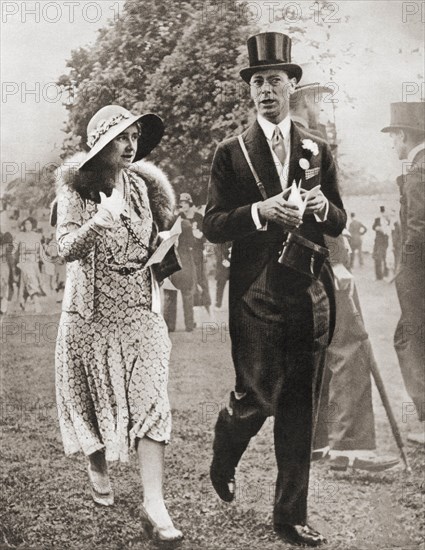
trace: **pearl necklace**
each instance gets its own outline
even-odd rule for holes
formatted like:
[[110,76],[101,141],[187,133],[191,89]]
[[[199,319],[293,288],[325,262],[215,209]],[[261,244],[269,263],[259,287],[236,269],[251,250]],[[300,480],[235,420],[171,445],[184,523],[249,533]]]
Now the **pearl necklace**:
[[117,257],[109,247],[104,236],[102,240],[108,267],[112,269],[118,265],[124,265],[129,261],[128,255],[130,236],[143,248],[147,249],[146,245],[139,239],[132,226],[131,217],[131,201],[130,182],[126,174],[124,174],[123,193],[123,197],[126,204],[129,219],[121,213],[120,217],[122,224],[127,231],[127,237],[124,252],[121,257],[122,258]]

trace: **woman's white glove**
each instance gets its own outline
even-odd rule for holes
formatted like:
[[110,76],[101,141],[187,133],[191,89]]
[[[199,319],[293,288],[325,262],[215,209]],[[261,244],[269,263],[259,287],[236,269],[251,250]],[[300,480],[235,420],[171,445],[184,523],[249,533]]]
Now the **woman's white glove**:
[[122,195],[114,188],[109,198],[102,192],[100,192],[101,201],[98,207],[98,211],[93,218],[93,222],[97,225],[104,228],[110,228],[120,219],[120,215],[126,211],[126,204]]

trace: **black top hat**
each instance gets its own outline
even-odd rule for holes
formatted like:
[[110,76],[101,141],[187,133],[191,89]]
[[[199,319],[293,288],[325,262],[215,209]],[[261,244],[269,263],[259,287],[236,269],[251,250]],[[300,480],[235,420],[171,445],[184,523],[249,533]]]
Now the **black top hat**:
[[391,112],[391,118],[390,125],[382,129],[381,132],[387,133],[399,129],[410,129],[419,132],[425,133],[425,102],[399,102],[390,104]]
[[274,32],[265,32],[250,37],[247,42],[249,61],[249,67],[245,68],[240,71],[240,75],[245,82],[249,83],[252,75],[260,70],[275,69],[284,70],[290,78],[295,77],[298,83],[302,76],[302,69],[299,65],[291,63],[291,41],[290,37],[282,33]]

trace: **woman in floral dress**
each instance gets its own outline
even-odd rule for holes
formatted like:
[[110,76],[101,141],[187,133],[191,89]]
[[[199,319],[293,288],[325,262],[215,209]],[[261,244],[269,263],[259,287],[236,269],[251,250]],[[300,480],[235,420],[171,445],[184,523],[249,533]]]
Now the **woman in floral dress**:
[[104,505],[113,505],[113,490],[108,477],[107,461],[128,461],[130,448],[136,448],[140,463],[144,497],[141,518],[156,538],[167,541],[181,540],[183,534],[174,527],[163,500],[164,448],[170,437],[171,417],[167,388],[170,345],[166,326],[159,309],[159,288],[152,270],[144,267],[154,248],[157,232],[167,228],[172,218],[174,195],[166,177],[159,169],[142,159],[160,142],[163,132],[162,120],[152,114],[135,116],[120,106],[106,106],[96,113],[89,123],[87,131],[90,152],[81,159],[73,159],[59,169],[55,220],[59,255],[67,261],[67,276],[56,350],[56,380],[58,412],[65,453],[69,455],[81,451],[88,457],[88,473],[94,501]]

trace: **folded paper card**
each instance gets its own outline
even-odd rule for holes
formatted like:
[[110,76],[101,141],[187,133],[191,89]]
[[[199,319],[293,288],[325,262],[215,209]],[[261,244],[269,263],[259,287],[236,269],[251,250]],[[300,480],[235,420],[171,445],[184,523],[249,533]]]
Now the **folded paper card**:
[[172,228],[168,231],[160,232],[158,235],[162,241],[158,247],[148,261],[146,267],[161,263],[161,262],[171,248],[177,241],[181,233],[181,218],[179,217],[176,221]]
[[287,200],[289,204],[296,205],[299,209],[301,215],[303,215],[307,204],[307,202],[310,198],[314,198],[320,190],[321,186],[319,184],[310,190],[307,191],[303,198],[301,194],[301,179],[298,187],[294,179],[291,187],[291,191],[289,196]]

